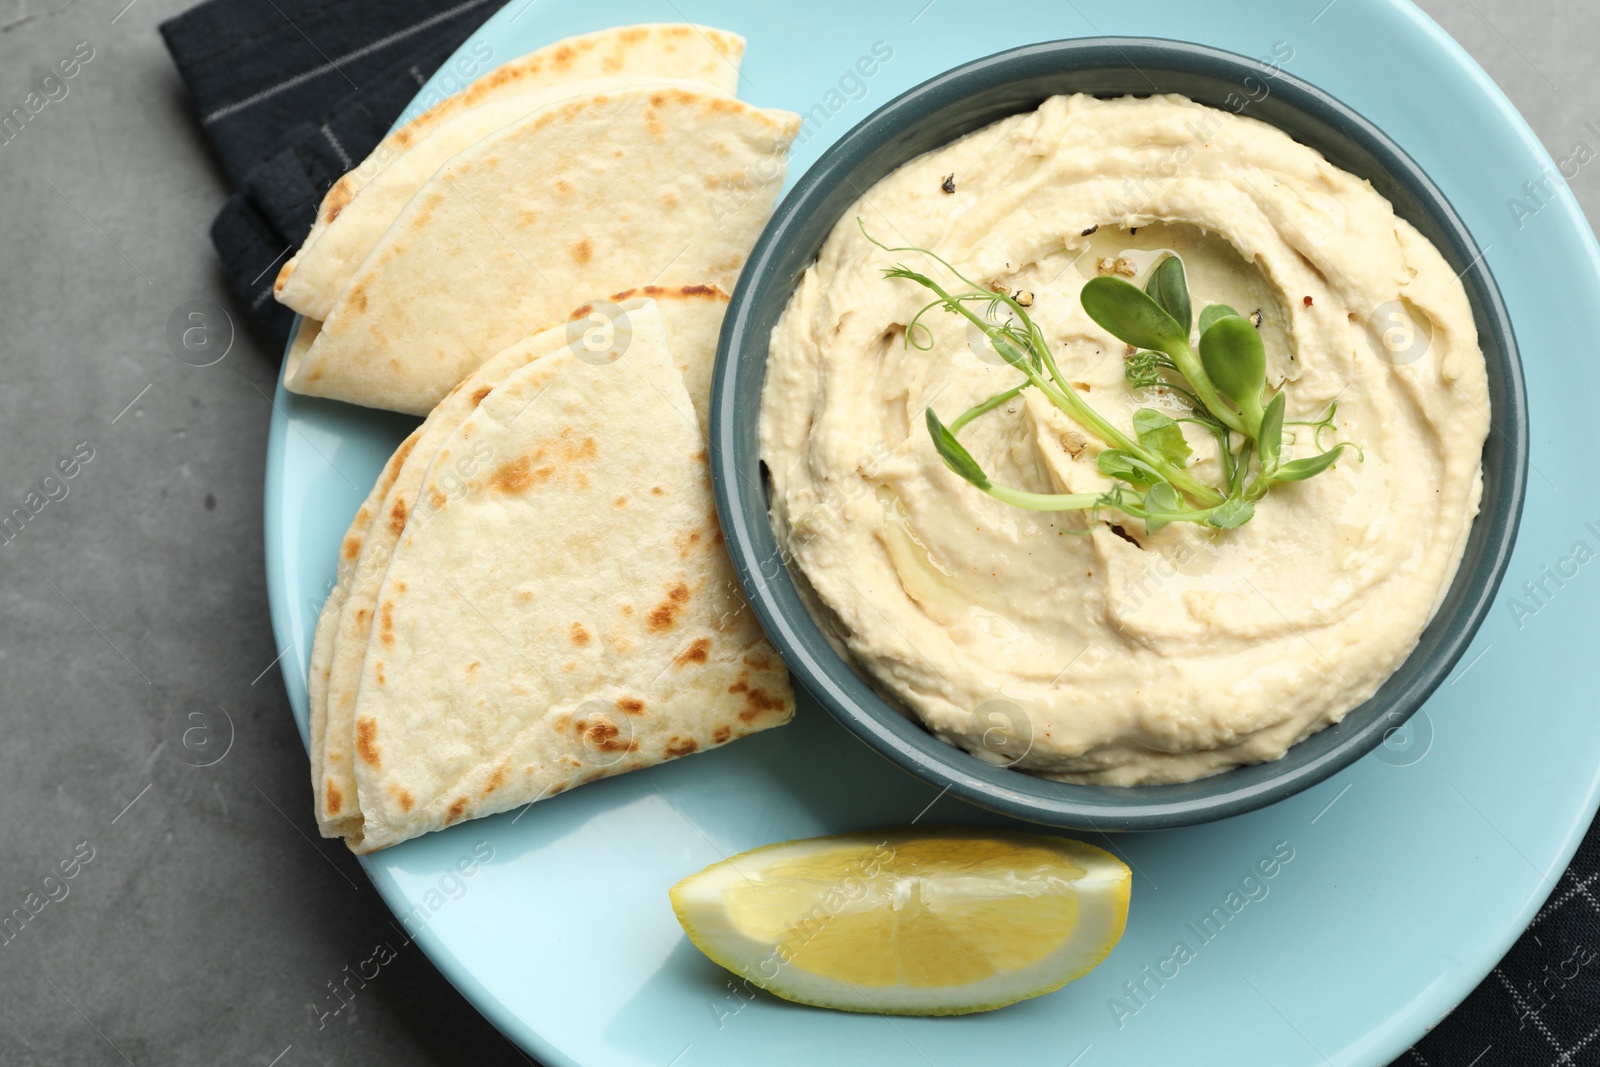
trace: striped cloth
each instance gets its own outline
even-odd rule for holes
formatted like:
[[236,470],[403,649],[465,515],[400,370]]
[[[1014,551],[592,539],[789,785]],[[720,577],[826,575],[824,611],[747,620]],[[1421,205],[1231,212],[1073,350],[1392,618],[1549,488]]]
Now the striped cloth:
[[1582,1067],[1600,1064],[1600,832],[1592,827],[1574,860],[1527,931],[1486,980],[1458,1008],[1393,1066],[1398,1067]]
[[160,26],[163,37],[193,100],[202,128],[235,191],[215,220],[211,235],[230,283],[255,320],[281,349],[294,315],[270,298],[278,267],[305,238],[326,188],[374,148],[423,83],[498,6],[496,0],[210,0]]

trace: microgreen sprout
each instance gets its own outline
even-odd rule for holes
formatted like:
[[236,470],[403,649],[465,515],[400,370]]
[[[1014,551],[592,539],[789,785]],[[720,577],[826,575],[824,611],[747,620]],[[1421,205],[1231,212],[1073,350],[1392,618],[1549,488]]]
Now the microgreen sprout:
[[[1187,521],[1222,529],[1236,528],[1253,518],[1256,503],[1277,483],[1306,480],[1332,467],[1346,449],[1362,450],[1348,441],[1323,447],[1322,435],[1334,429],[1335,404],[1320,421],[1286,423],[1312,426],[1316,455],[1287,459],[1284,446],[1286,393],[1266,387],[1266,351],[1255,323],[1223,304],[1209,304],[1198,315],[1198,350],[1189,341],[1196,322],[1181,258],[1170,253],[1151,271],[1144,290],[1114,275],[1088,280],[1079,296],[1084,312],[1101,327],[1136,350],[1124,360],[1124,378],[1132,391],[1159,390],[1179,398],[1188,410],[1176,418],[1146,406],[1134,411],[1131,436],[1096,412],[1062,374],[1041,329],[1028,310],[1035,302],[1032,292],[1023,303],[1003,288],[981,286],[928,248],[892,248],[873,238],[858,218],[863,236],[884,251],[922,254],[966,288],[948,288],[929,274],[901,264],[883,270],[886,279],[914,281],[935,296],[906,324],[905,343],[924,352],[933,348],[933,334],[922,318],[935,309],[960,316],[978,328],[1001,359],[1022,377],[1015,385],[966,410],[946,425],[929,406],[924,419],[935,449],[949,469],[986,494],[1014,506],[1037,511],[1115,511],[1143,521],[1150,534],[1172,522]],[[957,437],[963,428],[1031,388],[1102,442],[1096,467],[1114,481],[1110,491],[1044,495],[994,483]],[[1187,466],[1193,452],[1183,433],[1182,422],[1201,427],[1216,436],[1225,483],[1214,487],[1196,477]]]

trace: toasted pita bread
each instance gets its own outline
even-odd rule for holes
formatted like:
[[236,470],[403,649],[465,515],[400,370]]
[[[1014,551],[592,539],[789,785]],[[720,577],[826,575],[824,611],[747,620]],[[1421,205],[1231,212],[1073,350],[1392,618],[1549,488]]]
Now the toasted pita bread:
[[560,104],[507,127],[454,157],[414,196],[341,293],[308,351],[285,369],[290,390],[404,412],[424,413],[489,356],[564,313],[589,294],[646,284],[710,283],[729,290],[770,211],[783,180],[786,150],[799,126],[795,115],[758,109],[709,91],[633,89]]
[[[717,93],[734,94],[746,41],[724,30],[679,23],[624,26],[564,39],[505,63],[388,135],[363,162],[341,177],[324,197],[314,224],[298,253],[282,267],[274,288],[279,300],[308,317],[324,319],[344,281],[412,194],[451,155],[553,99],[580,94],[593,78],[621,83],[645,79],[678,79],[702,83]],[[310,253],[331,226],[357,202],[357,195],[375,188],[403,194],[357,255],[348,246],[323,248],[314,257]],[[338,262],[354,256],[342,278],[329,276],[330,260]],[[367,226],[374,225],[376,199],[361,208]],[[340,227],[345,242],[362,239],[355,226]],[[455,138],[439,136],[452,129]]]
[[[324,837],[343,837],[354,829],[356,786],[352,763],[354,706],[379,588],[396,544],[415,507],[419,488],[440,445],[490,390],[530,361],[585,339],[596,312],[613,314],[645,297],[654,301],[666,328],[674,359],[684,379],[702,435],[708,420],[710,383],[719,331],[729,295],[713,287],[697,285],[672,288],[652,286],[616,294],[605,302],[591,302],[576,310],[567,324],[540,333],[495,356],[448,395],[387,465],[374,492],[382,499],[364,505],[347,533],[340,559],[339,582],[319,618],[312,658],[310,692],[311,748],[316,817]],[[607,322],[613,340],[619,324]]]
[[354,851],[368,852],[468,819],[516,808],[584,783],[707,749],[789,720],[794,706],[788,675],[742,600],[718,533],[703,440],[654,301],[624,302],[631,340],[615,363],[586,360],[581,346],[569,345],[528,362],[482,398],[439,448],[420,490],[429,507],[413,511],[384,577],[354,710],[355,772],[362,825],[347,838]]
[[300,313],[321,320],[331,313],[335,300],[417,191],[451,158],[506,126],[559,103],[630,89],[683,89],[720,92],[704,82],[617,77],[537,87],[487,103],[446,121],[366,183],[359,192],[318,235],[314,234],[280,273],[275,288],[276,299]]

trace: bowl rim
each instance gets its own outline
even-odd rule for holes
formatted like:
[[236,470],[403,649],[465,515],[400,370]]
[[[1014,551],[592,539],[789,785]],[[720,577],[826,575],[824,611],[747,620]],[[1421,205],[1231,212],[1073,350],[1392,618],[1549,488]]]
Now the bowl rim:
[[[1373,750],[1411,717],[1454,669],[1485,620],[1507,569],[1522,516],[1528,473],[1528,414],[1522,367],[1512,324],[1484,253],[1444,193],[1401,147],[1360,113],[1309,82],[1278,69],[1270,77],[1296,110],[1330,121],[1412,195],[1452,244],[1478,276],[1467,283],[1481,336],[1494,338],[1504,398],[1491,410],[1490,448],[1497,433],[1509,447],[1499,468],[1494,501],[1486,490],[1474,523],[1489,523],[1477,569],[1458,568],[1445,599],[1464,586],[1465,597],[1447,618],[1443,605],[1424,631],[1448,626],[1443,642],[1412,679],[1366,722],[1353,722],[1416,657],[1415,649],[1373,697],[1347,712],[1345,718],[1291,747],[1290,753],[1323,738],[1322,751],[1289,766],[1281,760],[1235,768],[1193,782],[1125,787],[1074,785],[992,765],[936,737],[869,687],[831,646],[802,604],[781,550],[761,552],[755,523],[770,529],[757,456],[738,437],[740,402],[759,407],[770,335],[759,339],[761,369],[752,395],[741,398],[738,382],[756,316],[776,284],[786,306],[796,281],[774,282],[778,259],[789,251],[790,233],[811,222],[820,203],[869,155],[915,123],[937,117],[954,100],[1031,77],[1029,66],[1051,60],[1061,72],[1118,57],[1128,69],[1203,75],[1222,69],[1260,75],[1262,61],[1213,46],[1155,37],[1085,37],[1026,44],[963,63],[912,87],[868,115],[823,152],[779,204],[744,265],[724,319],[713,377],[709,434],[711,471],[718,515],[741,588],[765,630],[802,686],[846,729],[897,766],[971,804],[1033,823],[1095,831],[1151,830],[1208,822],[1264,807],[1318,784]],[[823,241],[839,219],[829,218]],[[889,172],[921,153],[904,156]],[[1491,387],[1498,369],[1490,359]]]

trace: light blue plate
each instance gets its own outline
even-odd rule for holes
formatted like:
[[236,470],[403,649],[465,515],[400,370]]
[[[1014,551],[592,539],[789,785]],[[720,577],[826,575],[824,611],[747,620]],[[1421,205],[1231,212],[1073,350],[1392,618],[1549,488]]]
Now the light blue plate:
[[[1600,548],[1600,510],[1583,469],[1600,375],[1590,341],[1600,333],[1600,248],[1559,177],[1535,200],[1524,186],[1558,172],[1527,126],[1484,73],[1427,18],[1400,0],[1066,2],[1022,0],[977,8],[951,0],[866,3],[830,0],[761,8],[745,0],[630,0],[584,5],[515,0],[476,35],[501,62],[558,37],[620,23],[693,19],[748,36],[743,98],[815,116],[791,163],[795,176],[868,111],[944,68],[1027,41],[1113,33],[1188,39],[1264,58],[1293,49],[1285,69],[1326,89],[1382,127],[1433,176],[1473,231],[1505,295],[1521,348],[1529,397],[1533,470],[1518,547],[1499,601],[1455,675],[1387,746],[1309,792],[1252,814],[1195,828],[1091,840],[1119,851],[1137,871],[1127,935],[1101,968],[1058,993],[988,1015],[937,1020],[847,1016],[751,996],[687,944],[665,893],[674,881],[724,856],[776,840],[911,822],[996,822],[893,769],[805,700],[793,726],[390,849],[363,861],[375,885],[449,979],[510,1037],[550,1066],[617,1064],[1070,1064],[1383,1065],[1400,1054],[1485,977],[1549,894],[1600,802],[1600,721],[1586,676],[1595,652],[1600,563],[1578,563]],[[273,621],[296,722],[306,731],[305,671],[316,615],[331,584],[342,531],[410,421],[292,395],[279,388],[268,448],[265,541]],[[1240,882],[1277,851],[1273,878]]]

